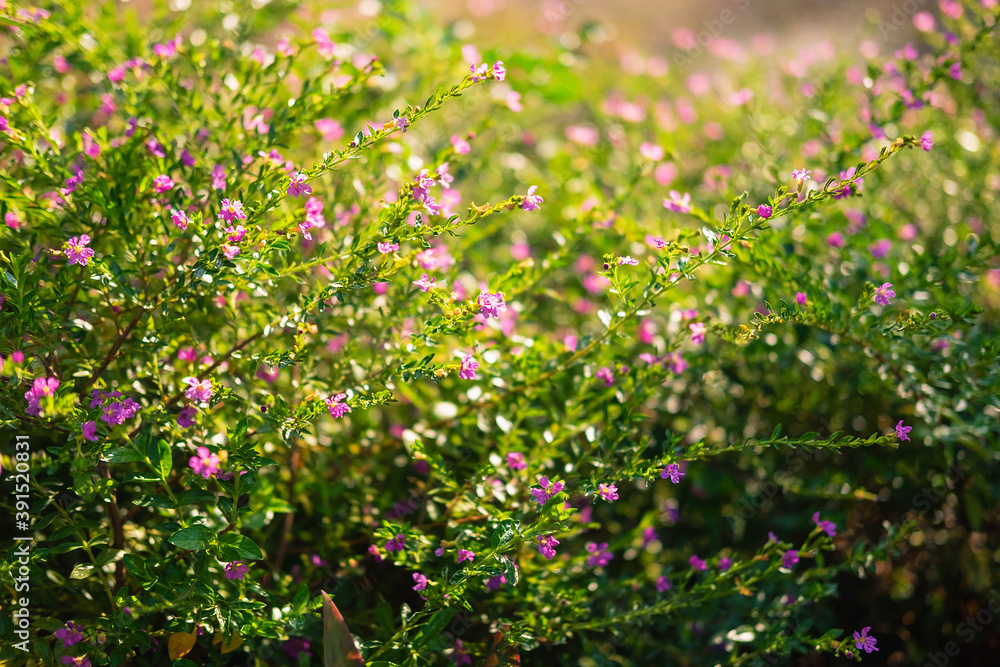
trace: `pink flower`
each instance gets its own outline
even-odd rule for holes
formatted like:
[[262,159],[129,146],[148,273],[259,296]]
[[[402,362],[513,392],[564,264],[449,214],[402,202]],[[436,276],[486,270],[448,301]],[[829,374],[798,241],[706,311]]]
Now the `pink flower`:
[[537,186],[533,185],[528,188],[528,189],[522,204],[522,209],[526,211],[532,211],[540,209],[540,204],[544,201],[542,197],[534,194],[537,190]]
[[614,383],[614,376],[613,372],[610,368],[606,367],[602,367],[595,373],[595,377],[598,379],[604,380],[606,387],[611,387]]
[[207,379],[199,381],[196,377],[185,377],[182,381],[190,386],[185,394],[188,399],[205,402],[210,400],[213,393],[211,380]]
[[610,502],[613,501],[618,500],[619,497],[617,488],[615,484],[601,483],[598,488],[598,495],[603,499]]
[[550,499],[559,493],[562,492],[565,486],[564,482],[558,482],[552,483],[545,475],[539,478],[540,489],[533,488],[529,490],[538,503],[544,505]]
[[386,551],[393,553],[402,551],[405,547],[405,535],[401,533],[387,541],[385,547]]
[[88,421],[82,425],[82,433],[85,439],[92,442],[96,442],[98,439],[96,436],[96,421]]
[[480,366],[479,362],[475,360],[471,354],[466,354],[463,358],[461,364],[461,368],[459,372],[459,378],[466,380],[473,380],[477,378],[475,372]]
[[226,565],[225,572],[225,578],[232,580],[242,580],[249,571],[249,566],[240,561],[234,561]]
[[232,222],[235,220],[245,220],[247,217],[241,201],[235,200],[223,199],[218,217],[226,222]]
[[156,192],[161,194],[168,191],[174,187],[174,183],[170,177],[166,175],[161,175],[154,178],[153,185]]
[[297,198],[303,195],[310,195],[312,192],[312,188],[306,184],[307,179],[306,175],[299,172],[297,172],[292,175],[287,191],[287,195]]
[[26,411],[29,415],[38,416],[40,411],[40,401],[42,397],[53,396],[60,383],[58,379],[52,378],[40,377],[35,379],[31,388],[24,394],[25,398],[28,402],[28,407]]
[[390,242],[377,242],[377,248],[378,252],[383,254],[387,254],[398,251],[400,247],[398,243]]
[[506,311],[507,309],[502,292],[498,292],[493,294],[483,290],[479,296],[477,302],[481,309],[481,313],[488,318],[500,319],[500,315]]
[[626,256],[618,259],[618,266],[624,265],[637,266],[640,262],[636,259],[635,259],[630,256]]
[[335,141],[343,137],[345,132],[340,123],[332,119],[327,118],[314,121],[314,126],[321,133],[323,141]]
[[928,131],[922,135],[920,142],[922,149],[926,151],[930,151],[933,146],[933,136],[932,132]]
[[182,230],[187,230],[188,226],[191,222],[184,210],[176,210],[171,212],[171,219],[176,226]]
[[718,562],[718,567],[720,571],[727,571],[731,568],[732,564],[732,560],[727,557],[721,557]]
[[525,469],[527,466],[523,454],[516,452],[509,452],[506,457],[506,464],[513,470],[518,470]]
[[74,237],[64,244],[64,252],[69,261],[69,265],[77,264],[85,266],[95,254],[94,250],[87,247],[91,241],[89,235],[83,234],[78,237]]
[[782,567],[786,569],[791,569],[799,562],[800,558],[797,550],[787,550],[782,557]]
[[896,424],[895,430],[897,437],[901,440],[905,441],[909,441],[910,439],[907,434],[913,429],[909,426],[904,426],[902,419]]
[[497,81],[501,82],[505,80],[506,71],[503,65],[502,61],[496,61],[493,66],[492,70],[495,77]]
[[705,339],[706,327],[704,323],[696,322],[698,323],[689,323],[689,328],[692,333],[691,339],[694,344],[702,344]]
[[929,12],[918,12],[913,18],[913,24],[918,31],[923,32],[932,32],[935,28],[935,19]]
[[696,555],[692,555],[689,559],[689,563],[692,568],[699,571],[703,571],[707,570],[707,566],[705,560],[701,559]]
[[680,213],[690,213],[691,209],[690,203],[691,199],[690,193],[686,193],[682,196],[677,190],[672,190],[668,193],[670,198],[663,201],[663,206],[669,210]]
[[844,244],[842,235],[838,232],[833,232],[827,237],[826,241],[829,246],[838,248],[843,247]]
[[17,214],[9,210],[5,215],[5,224],[12,229],[17,230],[22,222],[17,215]]
[[881,287],[877,288],[874,295],[874,299],[877,304],[882,306],[886,306],[890,304],[890,299],[894,298],[896,295],[892,288],[893,287],[891,283],[884,283]]
[[59,660],[65,665],[72,667],[91,667],[91,662],[87,657],[83,656],[74,657],[69,655],[65,655]]
[[556,554],[555,547],[561,543],[554,537],[553,533],[543,536],[537,536],[536,539],[538,542],[538,550],[546,559],[551,560]]
[[665,576],[660,576],[656,583],[656,588],[658,592],[665,592],[671,589],[672,586],[670,580]]
[[328,399],[325,402],[329,409],[330,414],[335,418],[340,418],[351,411],[350,405],[340,402],[347,397],[346,393],[340,393]]
[[767,219],[771,217],[773,210],[769,205],[763,204],[757,207],[757,215],[763,219]]
[[655,162],[661,161],[664,157],[664,150],[660,145],[647,142],[643,142],[640,146],[639,150],[641,155],[646,158]]
[[243,225],[237,225],[236,227],[230,226],[224,230],[228,234],[227,239],[230,243],[241,243],[245,237],[247,230]]
[[471,146],[468,141],[456,135],[452,135],[450,139],[455,153],[460,155],[469,153],[471,150]]
[[457,563],[459,564],[465,561],[473,561],[475,557],[474,552],[464,549],[458,549]]
[[196,475],[200,475],[206,480],[214,474],[218,473],[220,466],[220,460],[216,454],[210,451],[207,447],[201,446],[196,449],[197,454],[189,459],[189,465]]
[[415,584],[412,588],[416,591],[421,591],[425,590],[428,582],[428,580],[426,576],[419,573],[413,573],[413,579]]
[[795,301],[798,305],[803,306],[807,303],[807,298],[806,294],[801,292],[797,292],[795,297]]
[[241,249],[238,246],[226,244],[224,244],[220,247],[222,247],[223,254],[228,260],[232,260],[241,253]]
[[414,282],[420,289],[423,293],[429,291],[434,282],[436,282],[436,278],[431,278],[425,273],[423,273],[420,279]]
[[887,239],[882,239],[869,246],[869,251],[874,259],[885,258],[892,246],[891,241]]
[[792,175],[793,179],[800,183],[801,183],[810,177],[811,173],[811,170],[801,169],[796,169],[792,171]]

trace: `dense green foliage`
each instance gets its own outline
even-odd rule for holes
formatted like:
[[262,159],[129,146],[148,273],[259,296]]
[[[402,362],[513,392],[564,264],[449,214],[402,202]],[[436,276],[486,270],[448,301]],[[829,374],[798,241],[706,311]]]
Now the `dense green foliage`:
[[[787,664],[789,655],[920,664],[955,640],[967,665],[998,649],[988,627],[961,625],[998,595],[1000,458],[1000,223],[996,222],[1000,110],[996,3],[943,3],[939,24],[893,57],[760,46],[751,54],[721,40],[716,55],[610,59],[599,25],[519,43],[470,42],[466,26],[441,27],[409,2],[363,3],[334,21],[319,8],[276,0],[239,10],[223,2],[145,16],[117,3],[55,3],[42,13],[4,4],[0,72],[0,229],[2,505],[13,535],[29,535],[30,642],[16,634],[20,542],[5,545],[1,659],[103,665],[305,665],[322,661],[322,590],[331,596],[370,665],[481,664],[498,635],[527,665]],[[870,625],[879,653],[861,651],[853,636]]]

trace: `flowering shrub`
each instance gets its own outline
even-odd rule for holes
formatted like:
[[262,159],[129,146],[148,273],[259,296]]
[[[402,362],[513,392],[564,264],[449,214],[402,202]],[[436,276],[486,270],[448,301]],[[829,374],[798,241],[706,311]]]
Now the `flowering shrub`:
[[[917,15],[922,41],[885,58],[867,41],[860,56],[819,46],[774,60],[719,39],[718,59],[624,57],[609,67],[597,27],[584,26],[569,39],[520,47],[465,42],[456,27],[440,28],[408,2],[364,3],[344,20],[286,2],[159,11],[142,21],[112,4],[58,2],[39,9],[2,2],[0,110],[2,197],[2,478],[19,489],[0,500],[32,546],[10,545],[1,570],[8,595],[30,583],[30,630],[4,612],[2,658],[77,665],[230,665],[402,664],[776,664],[805,651],[860,660],[877,651],[917,662],[949,641],[941,622],[986,606],[997,572],[1000,263],[998,259],[996,2],[942,2],[942,16]],[[970,630],[964,661],[990,638]]]

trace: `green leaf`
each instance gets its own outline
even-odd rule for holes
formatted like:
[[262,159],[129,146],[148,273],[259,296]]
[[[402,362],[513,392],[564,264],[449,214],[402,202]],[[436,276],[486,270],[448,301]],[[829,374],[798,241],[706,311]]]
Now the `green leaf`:
[[160,474],[161,479],[165,481],[169,475],[172,467],[172,457],[170,447],[166,440],[160,439],[156,442],[158,453],[158,464],[157,468]]
[[168,540],[168,542],[180,548],[192,551],[204,550],[208,545],[211,535],[211,531],[202,526],[192,526],[180,530],[173,534]]
[[263,555],[260,549],[253,540],[244,535],[233,533],[228,533],[219,537],[218,552],[219,561],[228,562],[239,560],[259,560],[263,559]]
[[110,464],[124,463],[140,461],[144,458],[139,452],[129,447],[115,447],[104,452],[104,456]]
[[439,637],[450,622],[455,612],[451,609],[445,609],[436,613],[427,624],[420,631],[413,640],[412,649],[418,648],[432,639]]
[[87,578],[96,571],[94,566],[90,564],[77,564],[72,571],[70,575],[70,579],[81,580]]

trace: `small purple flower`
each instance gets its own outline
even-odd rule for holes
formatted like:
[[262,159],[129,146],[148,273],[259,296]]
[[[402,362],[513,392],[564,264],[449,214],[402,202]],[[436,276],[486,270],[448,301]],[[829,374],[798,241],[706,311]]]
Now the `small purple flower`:
[[82,641],[84,636],[78,631],[83,627],[67,621],[66,627],[56,630],[54,634],[56,638],[63,640],[64,644],[64,648],[68,648]]
[[800,560],[797,550],[787,550],[782,557],[782,567],[788,569],[792,569]]
[[691,336],[692,343],[700,345],[700,344],[704,343],[705,338],[705,334],[707,330],[705,324],[700,322],[695,322],[688,325],[692,335]]
[[587,565],[591,567],[602,567],[608,565],[613,558],[613,554],[608,549],[608,543],[599,543],[589,542],[586,546],[586,550],[593,555],[588,557]]
[[536,539],[538,542],[538,551],[547,559],[551,560],[556,554],[555,547],[561,543],[556,539],[555,539],[553,534],[542,536],[537,536]]
[[413,579],[415,583],[412,588],[416,591],[421,591],[425,590],[428,582],[427,576],[419,573],[413,573]]
[[207,379],[203,380],[198,380],[197,378],[189,376],[184,378],[182,381],[190,386],[185,393],[186,397],[192,400],[206,402],[211,399],[213,393],[211,380]]
[[392,242],[377,242],[377,248],[378,252],[382,254],[388,254],[399,250],[399,244]]
[[642,541],[642,546],[644,549],[648,547],[651,542],[658,540],[658,536],[654,527],[650,526],[643,530]]
[[678,464],[668,464],[664,470],[662,471],[660,475],[662,479],[670,479],[672,483],[679,483],[681,478],[685,476],[685,472],[681,471]]
[[933,146],[933,137],[932,132],[928,131],[922,135],[920,142],[922,149],[926,151],[930,151]]
[[602,367],[596,372],[595,377],[598,379],[604,380],[606,386],[611,387],[614,383],[614,376],[613,372],[610,368],[606,367]]
[[890,240],[886,239],[881,239],[870,245],[869,250],[874,259],[881,259],[887,256],[888,252],[891,250],[892,244]]
[[691,567],[695,570],[699,571],[703,571],[707,570],[706,561],[700,558],[696,555],[692,555],[689,559],[689,563]]
[[192,406],[188,406],[183,408],[178,416],[177,421],[178,425],[182,428],[189,428],[195,425],[195,417],[198,411]]
[[867,634],[870,629],[870,626],[866,626],[862,630],[860,634],[856,631],[854,631],[853,635],[857,649],[862,649],[867,653],[880,650],[875,646],[877,640],[873,637]]
[[874,294],[874,299],[877,304],[882,306],[886,306],[890,304],[890,299],[895,298],[896,294],[891,287],[893,287],[891,283],[884,283],[881,287],[877,288]]
[[[820,513],[816,512],[812,517],[812,519],[819,529],[823,530],[828,536],[833,537],[836,535],[836,523],[826,520],[820,520]],[[776,542],[777,538],[770,534]]]
[[720,571],[726,571],[730,569],[732,565],[732,560],[727,557],[721,557],[718,562],[718,567]]
[[909,426],[904,426],[901,419],[897,424],[895,428],[896,435],[900,440],[911,441],[907,434],[913,429]]
[[797,292],[795,297],[795,301],[798,305],[803,306],[807,303],[807,298],[806,294],[801,292]]
[[544,200],[541,196],[534,194],[538,187],[532,184],[528,189],[522,204],[522,209],[529,212],[539,209]]
[[457,563],[459,564],[465,561],[473,561],[475,557],[474,552],[464,549],[458,549]]
[[665,592],[671,589],[672,586],[670,580],[665,576],[660,576],[656,583],[656,588],[658,592]]
[[564,482],[557,482],[553,483],[545,476],[539,477],[539,482],[541,489],[532,488],[530,491],[538,503],[544,505],[550,499],[559,493],[562,492],[565,486]]
[[770,205],[763,204],[757,207],[757,215],[763,219],[769,219],[774,211]]
[[632,256],[626,256],[618,259],[618,265],[620,266],[625,265],[636,266],[639,264],[639,260],[631,257]]
[[690,213],[691,209],[691,197],[690,193],[684,193],[682,196],[678,191],[672,190],[669,193],[669,199],[663,199],[663,206],[669,210],[680,213]]
[[249,566],[240,561],[234,561],[226,565],[225,572],[225,578],[232,580],[242,580],[249,571]]
[[297,637],[292,637],[283,644],[283,650],[289,655],[291,659],[297,663],[300,654],[305,654],[307,658],[313,656],[309,650],[310,646],[310,642],[303,638]]
[[496,61],[493,66],[492,70],[494,74],[497,81],[500,82],[504,81],[506,75],[506,71],[503,65],[502,61]]
[[96,431],[97,427],[95,421],[88,421],[82,425],[82,433],[85,439],[92,442],[96,442],[98,439],[96,435]]
[[402,551],[405,547],[405,535],[401,533],[386,542],[385,547],[386,551],[393,553]]

